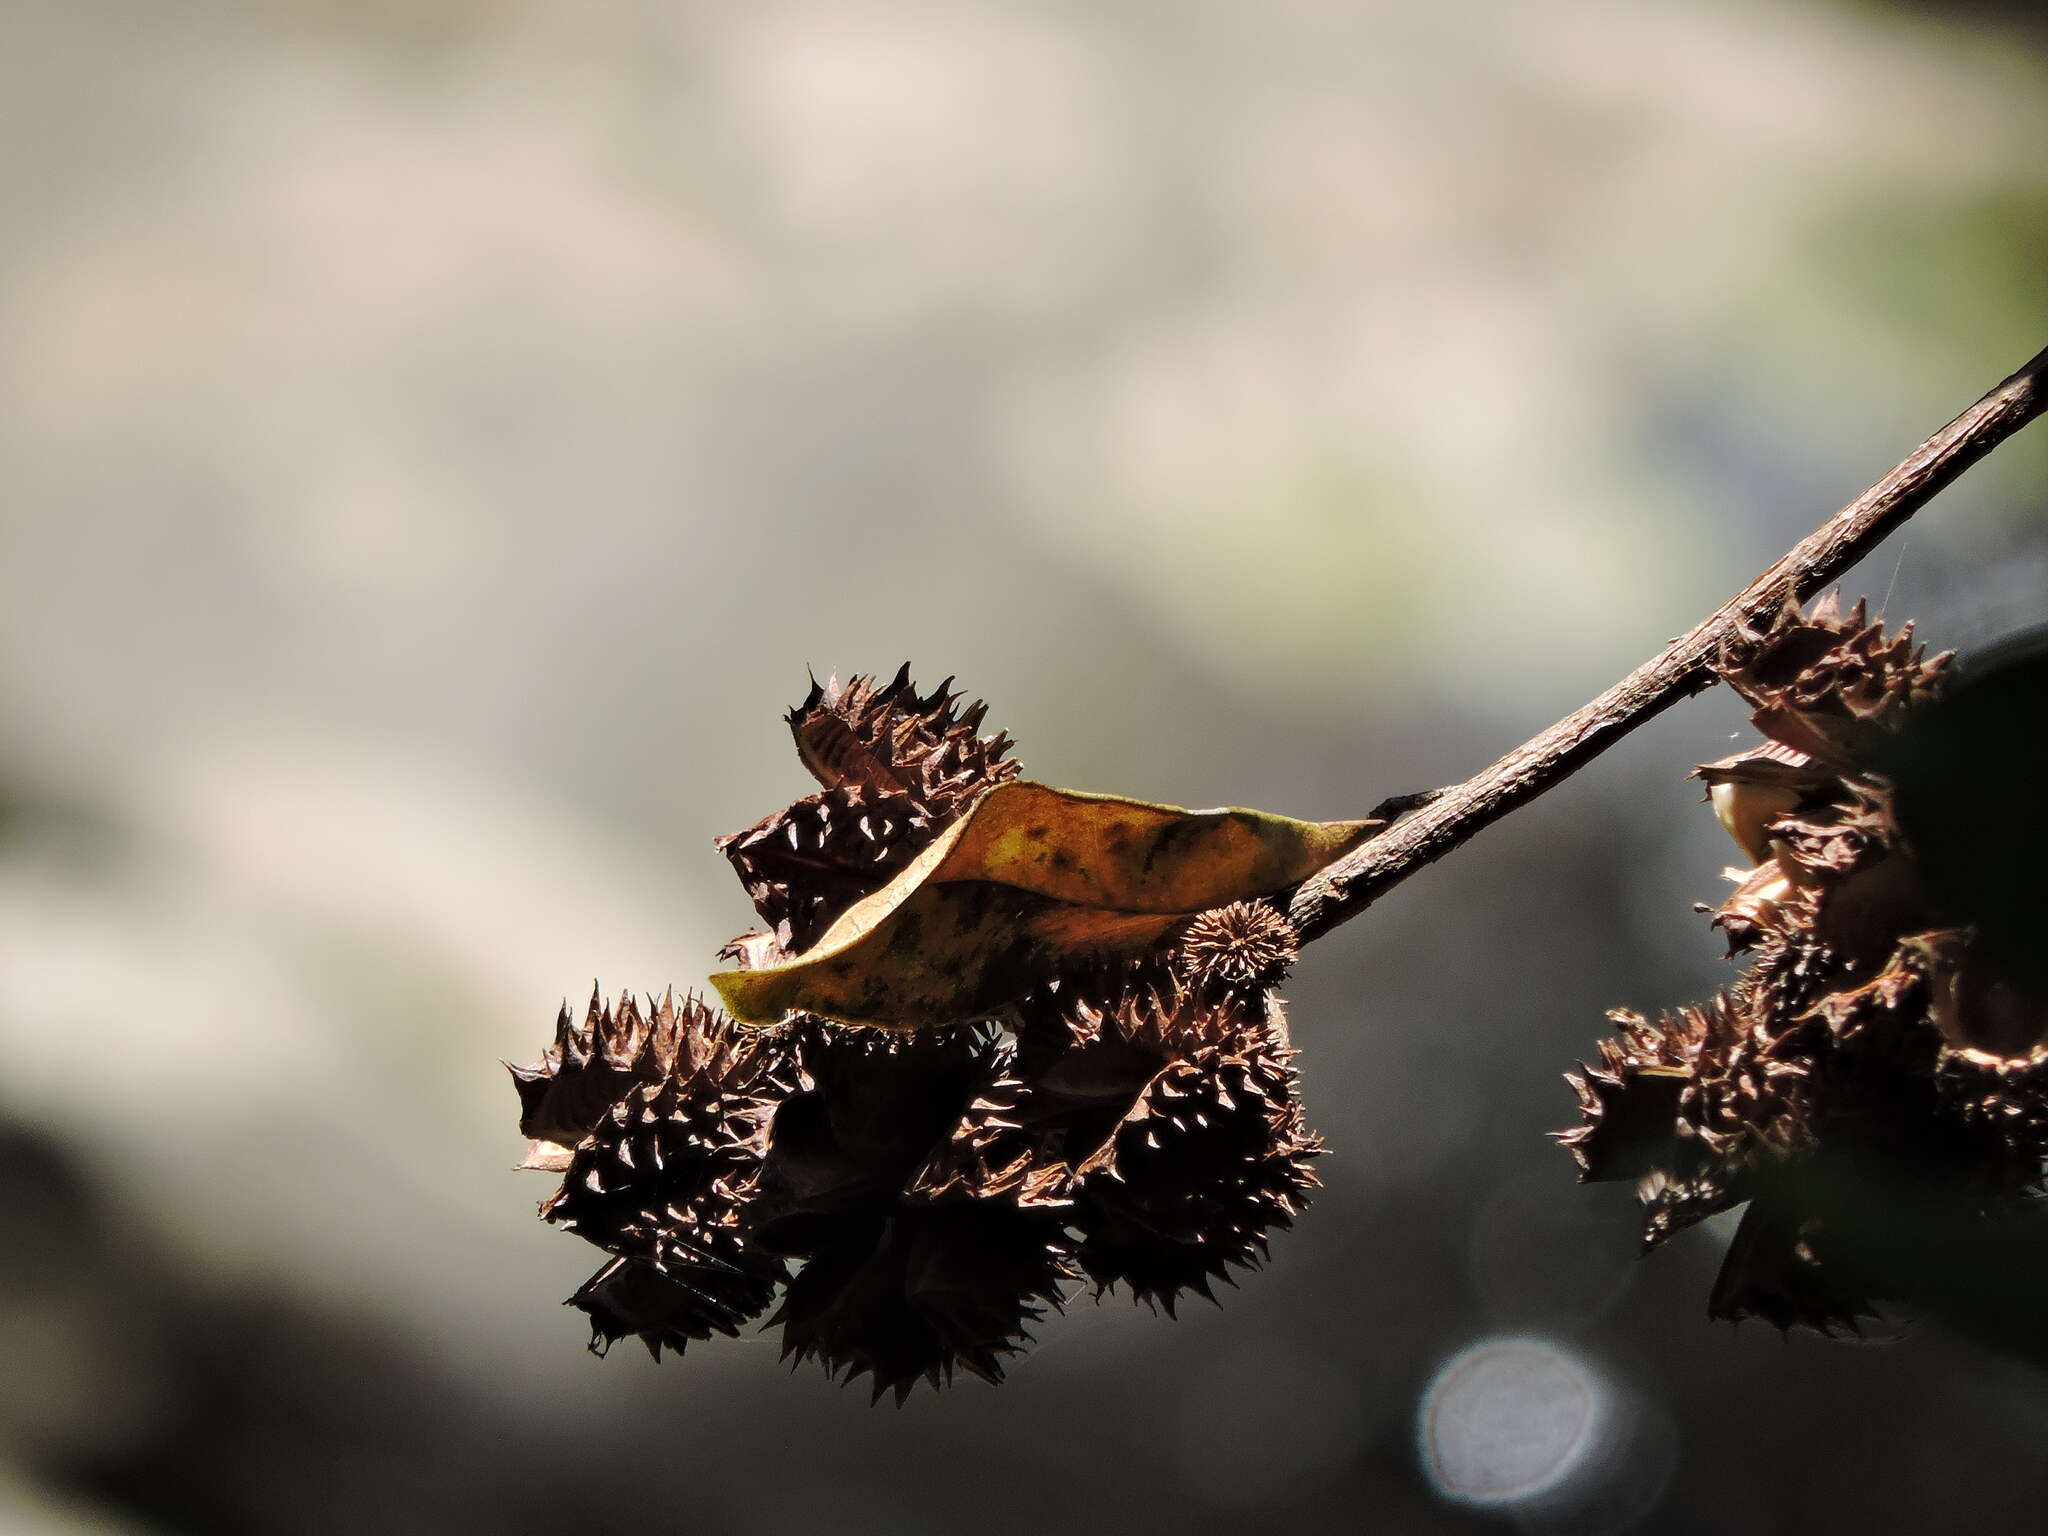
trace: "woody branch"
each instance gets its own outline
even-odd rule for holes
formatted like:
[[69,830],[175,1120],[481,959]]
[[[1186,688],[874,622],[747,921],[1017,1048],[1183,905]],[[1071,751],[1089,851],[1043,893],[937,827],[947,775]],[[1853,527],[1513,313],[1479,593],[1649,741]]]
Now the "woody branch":
[[1448,790],[1301,885],[1291,899],[1288,912],[1303,941],[1321,936],[1361,912],[1401,881],[1577,771],[1621,738],[1680,700],[1703,690],[1715,680],[1710,663],[1726,647],[1738,647],[1791,600],[1802,601],[1833,581],[1989,452],[2048,408],[2048,349],[2043,350],[1939,431],[1698,626],[1594,700],[1516,749],[1473,778]]

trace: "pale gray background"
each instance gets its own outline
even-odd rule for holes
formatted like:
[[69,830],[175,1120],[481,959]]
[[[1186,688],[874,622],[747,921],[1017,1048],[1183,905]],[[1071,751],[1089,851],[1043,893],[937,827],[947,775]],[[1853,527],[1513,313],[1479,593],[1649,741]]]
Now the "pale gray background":
[[[1592,1047],[1605,1006],[1673,1004],[1716,983],[1718,943],[1690,911],[1734,856],[1682,775],[1741,724],[1725,697],[1693,703],[1315,950],[1292,991],[1313,1119],[1333,1143],[1324,1197],[1227,1306],[1169,1324],[1120,1303],[1055,1320],[1010,1382],[873,1413],[755,1338],[655,1367],[629,1347],[592,1361],[564,1297],[598,1255],[535,1221],[500,1058],[532,1059],[564,994],[696,984],[751,912],[710,842],[805,788],[778,717],[815,667],[958,672],[1037,777],[1075,787],[1331,818],[1474,770],[1680,632],[2048,336],[2048,73],[2025,9],[1687,0],[1045,0],[378,0],[4,0],[0,20],[0,1179],[0,1531],[492,1532],[1452,1531],[1494,1522],[1436,1499],[1414,1450],[1421,1393],[1459,1349],[1509,1332],[1566,1352],[1463,1405],[1454,1463],[1496,1490],[1553,1458],[1558,1370],[1607,1394],[1580,1496],[1508,1508],[1542,1529],[1740,1533],[2004,1529],[2041,1499],[2042,1383],[1927,1332],[1862,1349],[1703,1320],[1719,1234],[1700,1231],[1638,1266],[1627,1191],[1581,1189],[1542,1135],[1572,1112],[1558,1072]],[[2017,443],[1870,560],[1854,583],[1954,644],[2041,617],[2048,440]]]

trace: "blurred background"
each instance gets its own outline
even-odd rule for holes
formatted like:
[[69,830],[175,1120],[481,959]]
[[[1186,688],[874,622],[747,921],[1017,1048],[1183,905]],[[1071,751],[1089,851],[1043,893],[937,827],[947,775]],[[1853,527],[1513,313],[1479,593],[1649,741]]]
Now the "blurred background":
[[[1224,1307],[1168,1320],[1079,1297],[1010,1379],[874,1411],[756,1336],[657,1365],[629,1346],[598,1362],[564,1298],[600,1259],[536,1220],[502,1059],[533,1060],[564,996],[698,984],[752,913],[712,842],[806,789],[778,714],[831,668],[960,675],[1037,779],[1155,799],[1333,817],[1469,773],[1644,660],[2048,338],[2048,33],[2033,5],[1596,0],[1039,0],[0,0],[0,1531],[33,1533],[1378,1531],[2006,1532],[2047,1494],[2048,1386],[2004,1359],[1923,1327],[1859,1347],[1704,1320],[1723,1230],[1697,1230],[1639,1265],[1630,1191],[1586,1187],[1542,1136],[1574,1113],[1559,1072],[1591,1050],[1607,1006],[1670,1006],[1719,984],[1719,943],[1692,912],[1734,856],[1683,771],[1727,752],[1741,713],[1719,695],[1685,706],[1311,951],[1291,992],[1312,1120],[1333,1144],[1322,1198]],[[1850,581],[1940,645],[1974,644],[2044,616],[2048,434],[2015,442],[1881,549]]]

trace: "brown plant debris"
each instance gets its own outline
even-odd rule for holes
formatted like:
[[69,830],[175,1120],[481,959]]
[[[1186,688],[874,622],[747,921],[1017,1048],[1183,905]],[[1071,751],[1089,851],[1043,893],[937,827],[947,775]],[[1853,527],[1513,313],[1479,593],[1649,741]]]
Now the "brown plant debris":
[[1719,819],[1755,867],[1730,872],[1737,888],[1711,915],[1745,968],[1717,997],[1656,1018],[1621,1010],[1594,1063],[1567,1076],[1579,1100],[1580,1124],[1558,1134],[1589,1180],[1635,1179],[1645,1210],[1645,1248],[1711,1215],[1748,1203],[1708,1305],[1712,1316],[1851,1333],[1880,1312],[1940,1304],[1921,1273],[1877,1257],[1885,1204],[1908,1197],[1966,1222],[2031,1221],[2039,1206],[2048,1141],[2048,1005],[2006,973],[1956,906],[1931,892],[1899,825],[1889,764],[1901,737],[1934,721],[1951,662],[1914,646],[1909,625],[1894,634],[1830,597],[1805,615],[1794,608],[1722,655],[1718,671],[1748,701],[1765,742],[1699,771]]
[[[570,1300],[592,1320],[594,1350],[631,1335],[659,1354],[768,1315],[788,1357],[901,1402],[919,1382],[998,1381],[1039,1322],[1083,1282],[1165,1309],[1258,1262],[1313,1192],[1320,1141],[1306,1128],[1276,985],[1296,958],[1294,929],[1264,896],[1306,876],[1377,823],[1308,824],[1246,811],[1193,812],[1023,783],[1004,736],[982,736],[983,705],[961,707],[949,684],[922,695],[903,672],[885,686],[866,676],[820,684],[788,718],[800,757],[822,789],[720,843],[766,926],[728,944],[720,986],[756,1028],[691,999],[592,1001],[579,1021],[565,1009],[540,1064],[514,1070],[530,1166],[563,1175],[541,1214],[606,1251],[609,1263]],[[877,932],[882,961],[857,974],[839,963]],[[827,1000],[859,999],[827,1017]]]

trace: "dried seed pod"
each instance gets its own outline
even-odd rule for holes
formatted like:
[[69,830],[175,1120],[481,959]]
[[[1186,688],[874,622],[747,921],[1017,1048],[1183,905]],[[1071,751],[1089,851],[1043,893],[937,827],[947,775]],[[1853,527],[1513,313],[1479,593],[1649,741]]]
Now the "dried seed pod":
[[914,1200],[927,1201],[958,1197],[1009,1202],[1025,1208],[1050,1209],[1068,1205],[1072,1171],[1063,1157],[1062,1111],[1067,1105],[1060,1094],[1019,1077],[1005,1075],[985,1084],[964,1110],[952,1130],[912,1178],[906,1193]]
[[1777,1030],[1768,1006],[1751,989],[1739,988],[1653,1021],[1621,1011],[1610,1016],[1621,1028],[1620,1038],[1600,1042],[1601,1064],[1567,1076],[1580,1101],[1582,1124],[1557,1136],[1580,1162],[1585,1180],[1635,1178],[1646,1209],[1644,1247],[1654,1247],[1673,1233],[1748,1198],[1756,1167],[1804,1143],[1806,1128],[1804,1030]]
[[[1683,1066],[1643,1056],[1614,1040],[1599,1041],[1601,1061],[1596,1067],[1583,1063],[1565,1078],[1579,1099],[1582,1124],[1554,1135],[1579,1162],[1584,1182],[1645,1178],[1676,1161],[1680,1099],[1691,1076]],[[1618,1012],[1609,1016],[1631,1034],[1653,1032],[1655,1027],[1639,1015]]]
[[1736,882],[1736,889],[1720,907],[1712,910],[1712,926],[1725,935],[1731,956],[1773,941],[1790,944],[1803,943],[1814,928],[1816,897],[1811,888],[1798,885],[1774,859],[1750,871],[1730,870],[1725,873]]
[[2048,1140],[2048,1011],[1953,914],[1963,903],[1929,892],[1917,852],[1902,835],[1889,771],[1901,739],[1927,739],[1919,719],[1936,709],[1949,658],[1926,659],[1906,629],[1895,635],[1829,599],[1804,618],[1794,609],[1722,657],[1722,674],[1754,704],[1765,745],[1699,770],[1730,834],[1757,863],[1712,918],[1748,964],[1741,978],[1714,999],[1655,1021],[1622,1012],[1596,1066],[1571,1075],[1582,1123],[1559,1136],[1590,1178],[1636,1177],[1644,1204],[1646,1247],[1706,1215],[1751,1202],[1709,1304],[1713,1315],[1855,1333],[1883,1300],[1911,1300],[1941,1289],[1888,1227],[1887,1201],[1912,1206],[1939,1231],[2024,1229],[2041,1191]]
[[1289,973],[1299,953],[1299,937],[1286,916],[1271,901],[1240,901],[1198,915],[1182,934],[1175,958],[1183,975],[1193,982],[1262,990],[1279,984]]
[[1825,1262],[1825,1231],[1815,1219],[1774,1191],[1753,1198],[1744,1212],[1710,1294],[1707,1314],[1714,1320],[1736,1322],[1759,1318],[1782,1331],[1801,1326],[1826,1335],[1862,1336],[1865,1323],[1877,1321],[1882,1315],[1873,1296],[1849,1283],[1841,1267]]
[[1933,697],[1952,658],[1946,653],[1929,659],[1914,642],[1910,623],[1892,636],[1870,619],[1863,599],[1845,614],[1837,594],[1830,593],[1805,614],[1791,600],[1766,631],[1749,635],[1725,651],[1717,667],[1724,679],[1756,707],[1752,719],[1769,738],[1838,768],[1865,764],[1906,713]]
[[[716,845],[732,864],[784,959],[809,948],[850,905],[883,886],[931,842],[941,825],[908,796],[883,788],[847,782],[798,801],[745,830],[717,839]],[[764,954],[750,957],[748,969],[756,968]]]
[[1164,964],[1099,966],[1024,1000],[1011,1016],[1019,1041],[1001,1073],[990,1076],[908,1188],[912,1198],[932,1200],[954,1195],[1045,1207],[1068,1204],[1076,1166],[1097,1149],[1157,1073],[1165,1059],[1156,1042],[1141,1046],[1125,1039],[1112,1022],[1119,1004],[1091,1005],[1087,997],[1116,999],[1157,989],[1171,995],[1176,985]]
[[902,1192],[948,1136],[979,1091],[1003,1075],[1009,1055],[990,1029],[959,1029],[911,1035],[837,1027],[806,1020],[792,1030],[798,1089],[774,1113],[760,1184],[746,1216],[749,1242],[765,1251],[792,1256],[815,1254],[834,1244],[848,1227],[866,1227],[893,1208]]
[[1790,814],[1808,798],[1832,790],[1836,777],[1804,754],[1776,742],[1765,742],[1761,746],[1695,769],[1693,774],[1708,785],[1708,798],[1724,828],[1753,861],[1761,863],[1770,856],[1769,827]]
[[1163,1307],[1256,1260],[1313,1189],[1318,1140],[1304,1127],[1276,984],[1295,959],[1297,935],[1263,894],[1290,888],[1382,823],[1309,823],[1238,809],[1200,812],[1019,782],[1006,737],[981,737],[982,705],[960,708],[948,685],[920,696],[904,672],[884,687],[867,677],[818,685],[789,719],[798,750],[823,790],[719,842],[768,926],[726,945],[717,983],[750,1032],[695,1001],[593,1006],[581,1026],[564,1016],[547,1060],[516,1072],[535,1165],[566,1174],[542,1214],[614,1256],[570,1301],[592,1320],[594,1349],[633,1334],[657,1353],[735,1329],[774,1305],[786,1357],[818,1359],[833,1376],[872,1376],[878,1398],[965,1373],[996,1381],[1033,1322],[1083,1275]]
[[567,1169],[572,1149],[630,1087],[669,1076],[677,1058],[683,1021],[692,1005],[687,999],[680,1012],[672,991],[646,1012],[628,994],[613,1009],[594,988],[584,1019],[575,1022],[565,1002],[558,1016],[555,1041],[546,1048],[542,1060],[529,1068],[508,1065],[521,1101],[520,1130],[531,1143],[522,1168],[556,1171]]
[[900,1406],[920,1380],[943,1387],[958,1370],[995,1384],[1003,1379],[1004,1361],[1029,1343],[1028,1326],[1061,1304],[1061,1284],[1070,1277],[1057,1224],[998,1204],[954,1202],[901,1209],[814,1256],[789,1284],[786,1299],[771,1323],[782,1326],[783,1356],[798,1362],[816,1358],[834,1378],[870,1377],[875,1401],[893,1392]]
[[776,939],[774,933],[763,930],[743,934],[730,941],[717,952],[717,959],[737,969],[750,970],[781,963],[789,958]]
[[928,697],[917,694],[905,667],[887,687],[876,688],[873,677],[857,675],[846,682],[813,683],[809,697],[787,716],[801,759],[822,785],[822,792],[797,801],[751,827],[717,840],[770,930],[777,954],[760,947],[744,956],[743,970],[782,962],[810,948],[848,907],[883,886],[988,789],[1017,775],[1020,765],[1005,760],[1010,744],[1005,736],[984,739],[977,734],[986,706],[978,702],[960,712],[948,681]]
[[585,1313],[592,1325],[591,1351],[602,1356],[622,1337],[638,1337],[657,1361],[664,1347],[682,1355],[688,1343],[704,1341],[715,1335],[736,1338],[741,1327],[767,1310],[785,1276],[782,1265],[751,1254],[734,1242],[721,1240],[721,1229],[688,1227],[679,1213],[672,1240],[660,1245],[661,1259],[615,1257],[567,1301]]
[[1067,1150],[1074,1160],[1072,1226],[1080,1236],[1074,1259],[1100,1292],[1123,1284],[1135,1298],[1172,1313],[1182,1293],[1211,1296],[1211,1283],[1264,1258],[1269,1231],[1289,1226],[1318,1183],[1310,1162],[1324,1150],[1302,1116],[1292,1050],[1283,1044],[1277,1009],[1264,1001],[1255,1013],[1229,992],[1214,1000],[1184,991],[1128,994],[1098,1014],[1097,1032],[1105,1044],[1151,1054],[1159,1064],[1091,1151],[1082,1136],[1070,1133]]
[[813,686],[806,700],[787,716],[802,761],[825,789],[854,784],[903,796],[931,821],[944,825],[989,787],[1017,775],[1019,764],[1005,760],[1012,746],[1006,734],[984,739],[978,734],[987,706],[978,700],[962,709],[949,677],[930,694],[920,696],[910,679],[907,663],[887,686],[877,687],[873,676],[855,675],[842,685],[834,678]]
[[[632,1332],[656,1350],[723,1333],[767,1309],[784,1272],[778,1258],[746,1249],[740,1237],[740,1214],[759,1177],[770,1114],[794,1081],[786,1032],[745,1032],[692,996],[678,1001],[672,993],[647,1010],[626,998],[615,1008],[592,1004],[593,1025],[554,1050],[549,1129],[561,1122],[560,1105],[604,1091],[618,1091],[562,1159],[539,1164],[564,1171],[563,1183],[541,1207],[543,1217],[619,1257],[570,1300],[592,1318],[594,1350]],[[519,1078],[523,1106],[535,1094],[536,1076]],[[611,1042],[610,1057],[590,1046]]]
[[1071,1220],[1081,1237],[1074,1258],[1099,1291],[1124,1284],[1138,1300],[1173,1312],[1180,1296],[1189,1291],[1211,1298],[1211,1282],[1261,1262],[1272,1230],[1288,1228],[1318,1183],[1309,1162],[1323,1150],[1290,1097],[1292,1082],[1253,1053],[1226,1059],[1177,1063],[1152,1083],[1134,1110],[1141,1117],[1123,1127],[1085,1167],[1077,1186]]

